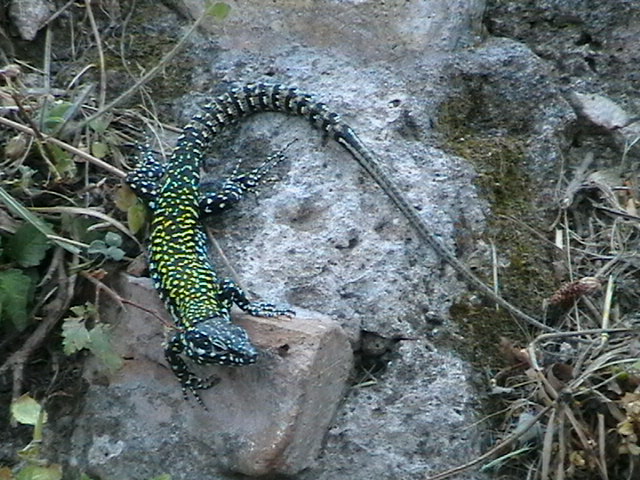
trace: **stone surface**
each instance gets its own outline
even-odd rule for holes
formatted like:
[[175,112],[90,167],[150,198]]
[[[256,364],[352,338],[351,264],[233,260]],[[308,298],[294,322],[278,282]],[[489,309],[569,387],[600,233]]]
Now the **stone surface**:
[[592,2],[576,2],[569,0],[537,0],[515,1],[489,0],[485,14],[485,24],[492,35],[510,38],[527,45],[553,69],[557,87],[565,89],[573,89],[586,93],[601,93],[616,101],[633,101],[633,91],[640,90],[640,76],[636,67],[640,59],[640,4],[635,0],[627,0]]
[[[387,62],[398,59],[408,53],[420,55],[459,47],[466,37],[479,29],[483,2],[479,0],[456,0],[444,2],[432,1],[410,2],[403,0],[380,1],[364,0],[347,1],[341,0],[308,1],[290,0],[267,3],[257,0],[241,1],[234,0],[227,2],[232,8],[230,14],[222,23],[212,20],[204,24],[225,51],[258,51],[264,54],[294,46],[311,47],[362,60]],[[193,18],[197,18],[203,10],[203,2],[196,0],[184,0],[183,4],[190,11]]]
[[585,94],[578,92],[571,92],[569,99],[572,105],[576,110],[580,114],[595,125],[611,130],[618,129],[627,126],[630,122],[630,117],[625,110],[610,99],[602,95],[594,94]]
[[[542,185],[546,182],[554,186],[557,179],[557,168],[562,162],[563,137],[558,134],[567,129],[576,119],[576,114],[556,83],[552,68],[524,44],[505,38],[488,38],[476,47],[452,56],[446,70],[450,80],[449,101],[469,105],[455,113],[464,116],[464,125],[469,134],[486,138],[507,139],[519,139],[526,142],[525,160],[522,164],[522,175],[529,175]],[[466,139],[453,139],[462,142]]]
[[[340,409],[319,457],[308,456],[308,468],[293,477],[301,479],[412,479],[468,461],[479,452],[479,434],[474,426],[478,401],[467,366],[440,338],[455,334],[456,326],[447,320],[448,307],[465,290],[452,271],[432,250],[420,245],[406,221],[347,153],[334,143],[326,141],[303,120],[276,114],[263,114],[250,119],[222,134],[206,164],[210,179],[222,178],[242,159],[241,168],[251,168],[287,144],[286,159],[272,174],[278,181],[262,186],[257,196],[250,196],[235,209],[208,223],[244,288],[262,300],[320,312],[338,321],[358,351],[363,332],[371,332],[383,339],[389,348],[358,354],[361,362],[355,382]],[[433,128],[438,107],[447,94],[445,67],[455,50],[475,43],[483,2],[333,1],[267,3],[258,0],[234,3],[229,19],[194,37],[187,51],[194,67],[189,87],[175,100],[174,116],[164,117],[178,125],[184,124],[203,101],[235,82],[268,81],[292,84],[315,94],[349,122],[428,221],[434,231],[451,249],[461,221],[470,235],[482,230],[486,204],[478,199],[473,184],[474,172],[466,162],[441,150]],[[237,456],[251,446],[226,441],[229,435],[211,435],[207,457],[192,439],[193,423],[171,421],[169,427],[160,429],[153,421],[137,429],[140,443],[162,447],[162,455],[145,458],[132,452],[126,463],[156,468],[159,456],[174,480],[202,478],[215,462],[225,462],[231,471],[238,471]],[[100,430],[109,424],[102,419],[132,415],[127,393],[113,394],[95,410],[103,413]],[[173,419],[188,415],[171,378],[160,387],[174,401],[161,415]],[[229,400],[257,394],[248,387],[228,389]],[[117,479],[122,471],[114,460],[100,471]],[[107,427],[112,442],[126,440],[130,430],[113,432]],[[230,277],[232,273],[214,252],[221,273]],[[87,405],[103,397],[92,388]],[[145,398],[146,381],[136,387]],[[146,339],[155,349],[159,339]],[[286,395],[279,400],[285,405],[292,400]],[[158,374],[147,373],[149,383]],[[79,447],[87,437],[77,437]],[[228,375],[243,375],[239,369]]]
[[21,37],[25,40],[33,40],[37,33],[44,23],[52,13],[50,3],[43,0],[12,0],[10,3],[9,14],[13,22],[17,28]]
[[[112,334],[119,339],[115,349],[125,359],[125,367],[110,376],[94,361],[87,364],[86,377],[91,385],[83,412],[77,420],[73,442],[74,463],[93,474],[122,479],[149,478],[164,472],[171,472],[173,478],[202,478],[230,470],[253,476],[278,473],[291,474],[304,469],[318,455],[323,438],[345,389],[345,383],[352,368],[353,355],[348,340],[339,325],[323,316],[302,312],[295,318],[261,319],[238,315],[238,323],[246,327],[262,354],[258,365],[236,369],[211,366],[197,367],[203,376],[218,375],[221,382],[201,395],[208,408],[207,412],[192,399],[185,401],[175,378],[166,365],[162,352],[163,327],[158,319],[130,305],[123,311],[111,303],[100,312],[103,317],[119,319]],[[115,287],[124,298],[168,318],[149,280],[124,276]],[[152,462],[143,462],[140,458],[153,458]]]

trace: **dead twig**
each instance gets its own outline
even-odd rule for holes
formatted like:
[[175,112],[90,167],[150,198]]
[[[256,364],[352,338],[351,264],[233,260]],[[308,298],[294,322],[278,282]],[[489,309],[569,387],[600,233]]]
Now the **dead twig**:
[[0,124],[3,124],[9,127],[32,136],[40,135],[43,141],[50,143],[59,147],[106,171],[118,177],[122,178],[126,177],[126,173],[119,169],[83,151],[67,143],[42,133],[38,133],[33,129],[26,126],[3,117],[0,117]]
[[121,308],[124,308],[124,304],[130,305],[151,315],[155,318],[165,327],[172,330],[179,330],[179,328],[175,325],[164,320],[155,310],[149,309],[139,304],[124,298],[97,278],[94,277],[85,271],[81,271],[80,274],[83,278],[95,285],[97,290],[103,291],[119,304]]
[[439,473],[435,475],[426,477],[425,480],[441,480],[470,470],[484,462],[490,460],[495,455],[504,449],[510,446],[520,438],[535,425],[557,404],[555,403],[543,408],[523,426],[500,442],[495,446],[485,453],[477,457],[473,460],[465,464],[443,472]]
[[37,146],[40,151],[42,159],[44,160],[48,167],[49,173],[53,174],[56,181],[60,181],[61,177],[59,173],[53,164],[50,159],[55,157],[45,140],[44,134],[42,134],[29,115],[23,105],[20,97],[15,93],[11,93],[11,96],[17,107],[23,120],[27,122],[31,127],[29,132],[35,140]]
[[106,88],[107,82],[106,77],[105,60],[99,31],[93,14],[92,5],[92,0],[85,0],[85,5],[87,14],[93,35],[95,39],[98,56],[100,77],[99,101],[98,102],[99,109],[103,109],[106,102]]

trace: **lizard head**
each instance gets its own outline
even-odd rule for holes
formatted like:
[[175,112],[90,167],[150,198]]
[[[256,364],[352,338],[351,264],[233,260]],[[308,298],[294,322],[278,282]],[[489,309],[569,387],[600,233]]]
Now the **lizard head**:
[[199,322],[181,333],[185,347],[184,352],[187,356],[199,363],[213,363],[223,365],[245,365],[255,363],[258,353],[250,341],[247,332],[241,327],[221,318],[215,317]]

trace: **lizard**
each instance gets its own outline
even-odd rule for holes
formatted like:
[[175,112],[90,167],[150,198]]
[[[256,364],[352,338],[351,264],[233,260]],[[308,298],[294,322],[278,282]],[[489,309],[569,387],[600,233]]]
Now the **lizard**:
[[545,330],[549,328],[499,296],[460,261],[434,234],[393,180],[385,174],[379,162],[359,138],[353,129],[323,103],[296,88],[277,84],[255,83],[233,88],[207,103],[182,130],[167,164],[161,164],[150,154],[144,155],[141,165],[124,179],[135,192],[147,202],[153,214],[148,252],[150,275],[178,330],[165,345],[165,357],[170,367],[180,382],[184,397],[189,391],[202,404],[198,391],[213,386],[219,379],[201,379],[190,370],[181,356],[183,354],[200,364],[245,365],[255,363],[258,355],[245,330],[231,321],[230,310],[233,303],[252,315],[267,317],[293,314],[292,310],[261,302],[250,302],[244,292],[231,280],[219,279],[207,252],[207,240],[200,216],[222,211],[238,202],[245,192],[254,188],[271,166],[268,162],[246,173],[236,173],[226,180],[218,191],[204,195],[200,194],[200,171],[205,149],[222,129],[250,115],[261,112],[280,112],[305,118],[316,128],[343,147],[377,183],[414,228],[419,237],[479,291],[527,322]]

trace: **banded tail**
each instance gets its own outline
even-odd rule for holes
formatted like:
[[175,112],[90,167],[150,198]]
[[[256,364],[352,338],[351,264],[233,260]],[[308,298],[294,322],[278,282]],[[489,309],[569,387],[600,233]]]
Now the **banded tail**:
[[[181,147],[195,155],[198,160],[202,158],[201,152],[193,152],[193,144],[201,147],[225,127],[253,114],[263,112],[280,112],[306,118],[312,126],[327,134],[346,149],[350,154],[385,192],[413,227],[421,239],[426,243],[461,275],[469,284],[501,306],[532,325],[547,331],[552,329],[521,310],[497,294],[478,277],[462,262],[434,235],[429,227],[399,188],[384,171],[375,157],[364,145],[350,126],[342,121],[339,115],[329,110],[324,103],[316,101],[311,94],[304,93],[293,87],[288,87],[278,84],[266,84],[258,83],[232,89],[216,98],[203,108],[203,113],[196,115],[178,140],[176,152],[180,151]],[[181,160],[193,160],[193,156],[188,155]]]

